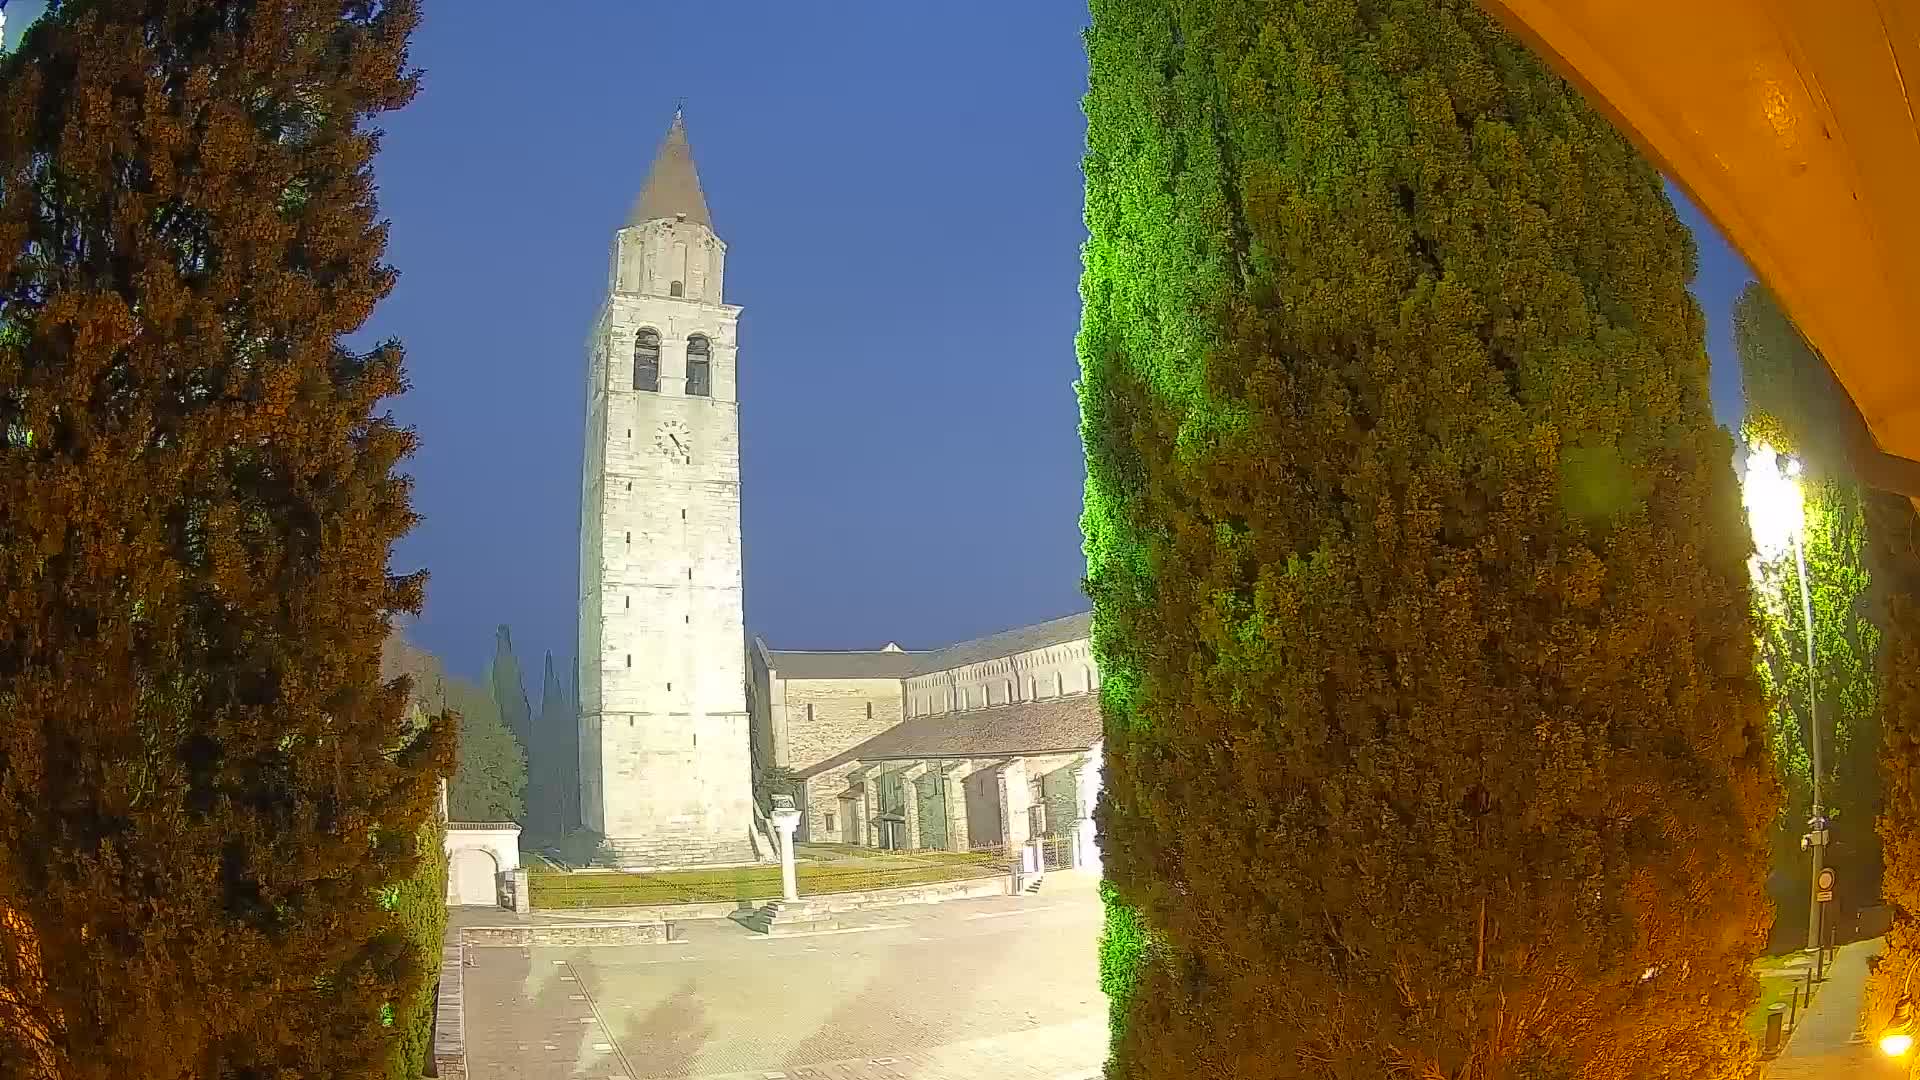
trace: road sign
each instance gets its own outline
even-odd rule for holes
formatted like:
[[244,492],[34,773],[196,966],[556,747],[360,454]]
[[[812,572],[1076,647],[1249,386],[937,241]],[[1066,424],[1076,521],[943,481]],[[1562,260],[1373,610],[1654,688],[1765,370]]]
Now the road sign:
[[1816,883],[1817,887],[1816,900],[1823,902],[1832,901],[1834,897],[1835,873],[1831,867],[1824,867],[1819,871]]

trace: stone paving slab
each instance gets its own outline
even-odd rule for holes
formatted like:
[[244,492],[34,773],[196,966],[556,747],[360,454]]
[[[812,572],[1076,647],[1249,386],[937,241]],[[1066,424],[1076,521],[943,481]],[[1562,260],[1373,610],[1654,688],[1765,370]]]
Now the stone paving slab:
[[1097,1074],[1106,1050],[1106,1007],[1098,988],[1096,943],[1101,911],[1092,892],[964,901],[862,914],[872,923],[813,936],[768,939],[737,928],[673,945],[568,949],[538,947],[475,949],[466,988],[469,1071],[473,1080],[869,1080],[1080,1080]]

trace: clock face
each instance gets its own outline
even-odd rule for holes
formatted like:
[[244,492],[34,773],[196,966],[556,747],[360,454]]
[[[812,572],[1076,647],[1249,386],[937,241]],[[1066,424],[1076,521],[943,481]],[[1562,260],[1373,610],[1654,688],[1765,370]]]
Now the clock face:
[[656,432],[655,439],[656,448],[670,460],[683,464],[691,461],[692,445],[691,433],[686,425],[676,420],[670,420],[661,424]]

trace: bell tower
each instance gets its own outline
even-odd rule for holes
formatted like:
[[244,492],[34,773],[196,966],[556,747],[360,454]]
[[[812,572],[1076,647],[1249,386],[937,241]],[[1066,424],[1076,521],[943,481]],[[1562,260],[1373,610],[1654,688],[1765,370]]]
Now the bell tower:
[[582,823],[606,836],[623,866],[662,866],[749,862],[755,859],[744,646],[736,348],[739,307],[723,302],[725,245],[715,234],[681,117],[677,111],[644,185],[612,243],[606,294],[589,338],[587,427],[583,476],[580,612],[580,770]]

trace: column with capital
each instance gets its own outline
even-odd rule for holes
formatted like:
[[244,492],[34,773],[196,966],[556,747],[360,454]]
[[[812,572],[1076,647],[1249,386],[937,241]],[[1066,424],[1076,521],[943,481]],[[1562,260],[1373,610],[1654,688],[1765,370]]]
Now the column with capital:
[[801,814],[793,805],[791,797],[783,795],[774,795],[773,800],[772,820],[779,837],[780,858],[783,899],[790,904],[798,901],[797,882],[794,848],[794,838]]

